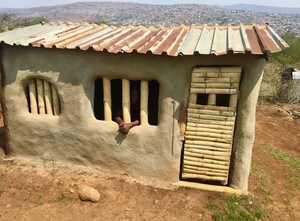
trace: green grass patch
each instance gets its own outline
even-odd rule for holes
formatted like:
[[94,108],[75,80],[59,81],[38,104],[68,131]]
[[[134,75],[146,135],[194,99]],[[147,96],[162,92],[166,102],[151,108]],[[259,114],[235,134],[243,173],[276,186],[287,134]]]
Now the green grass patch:
[[271,155],[276,158],[282,160],[284,162],[297,169],[300,169],[300,159],[298,159],[294,156],[292,154],[286,153],[279,149],[273,147],[271,150]]
[[209,210],[213,212],[212,217],[215,221],[252,221],[259,220],[263,218],[265,212],[264,211],[261,207],[253,203],[253,198],[250,196],[245,195],[241,196],[233,195],[228,195],[230,196],[225,196],[223,201],[217,203],[210,201],[204,206]]

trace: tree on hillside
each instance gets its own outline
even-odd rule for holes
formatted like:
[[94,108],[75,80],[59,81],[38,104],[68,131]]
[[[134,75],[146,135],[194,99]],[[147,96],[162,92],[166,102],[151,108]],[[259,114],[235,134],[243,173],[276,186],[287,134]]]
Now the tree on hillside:
[[273,59],[281,64],[283,69],[286,69],[287,67],[299,62],[300,62],[300,38],[293,34],[289,33],[285,33],[282,37],[289,45],[290,47],[286,49],[279,53],[273,54],[270,55],[270,59]]
[[47,19],[42,17],[34,18],[18,18],[14,15],[5,13],[6,14],[0,14],[0,32],[8,31],[13,29],[23,27],[30,26],[42,23],[43,22],[48,22],[48,20]]
[[5,31],[10,30],[13,25],[13,18],[14,16],[10,14],[4,13],[5,14],[0,14],[0,32],[4,32]]

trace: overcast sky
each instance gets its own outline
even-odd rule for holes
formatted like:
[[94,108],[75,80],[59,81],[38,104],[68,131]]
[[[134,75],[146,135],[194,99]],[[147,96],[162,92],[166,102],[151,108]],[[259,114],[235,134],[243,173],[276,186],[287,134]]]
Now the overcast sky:
[[[144,3],[153,4],[171,4],[194,3],[198,4],[219,5],[228,5],[245,3],[246,4],[252,4],[272,6],[285,7],[296,7],[300,8],[300,0],[243,0],[225,0],[227,1],[221,0],[105,0],[108,1],[116,1]],[[31,7],[44,6],[64,4],[76,2],[90,2],[94,0],[0,0],[0,8],[20,8]]]

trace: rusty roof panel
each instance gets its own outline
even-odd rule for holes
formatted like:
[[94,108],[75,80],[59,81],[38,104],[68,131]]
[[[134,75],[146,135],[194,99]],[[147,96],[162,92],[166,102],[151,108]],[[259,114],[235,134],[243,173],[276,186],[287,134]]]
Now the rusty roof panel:
[[11,31],[0,33],[0,41],[9,45],[14,45],[53,48],[51,47],[60,48],[73,49],[78,48],[82,50],[86,50],[92,48],[97,51],[107,51],[110,53],[124,52],[129,53],[135,52],[143,54],[150,52],[153,54],[158,55],[165,53],[170,56],[201,54],[211,54],[220,55],[227,54],[230,50],[234,53],[244,53],[249,52],[253,54],[262,54],[267,51],[274,52],[280,51],[288,46],[284,40],[278,36],[270,26],[266,25],[260,26],[255,24],[232,26],[231,25],[223,26],[216,25],[212,26],[205,25],[201,26],[187,26],[150,28],[129,26],[127,27],[120,27],[101,25],[82,23],[56,22],[31,26],[17,29]]

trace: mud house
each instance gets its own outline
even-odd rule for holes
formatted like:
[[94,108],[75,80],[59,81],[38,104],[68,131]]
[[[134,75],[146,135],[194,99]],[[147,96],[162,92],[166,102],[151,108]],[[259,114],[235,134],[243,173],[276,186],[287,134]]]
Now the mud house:
[[[91,24],[63,23],[48,23],[18,29],[0,34],[1,46],[1,86],[7,143],[6,153],[33,159],[54,159],[59,162],[68,162],[90,166],[95,166],[114,173],[126,173],[131,177],[141,182],[150,183],[164,182],[175,183],[180,180],[205,184],[230,187],[247,192],[255,125],[255,109],[260,85],[266,60],[266,52],[277,52],[288,45],[267,25],[209,26],[183,26],[166,28],[118,27]],[[125,122],[131,122],[130,105],[130,91],[137,87],[140,93],[140,125],[132,128],[126,136],[118,131],[118,124],[114,121],[117,110],[121,108]]]

